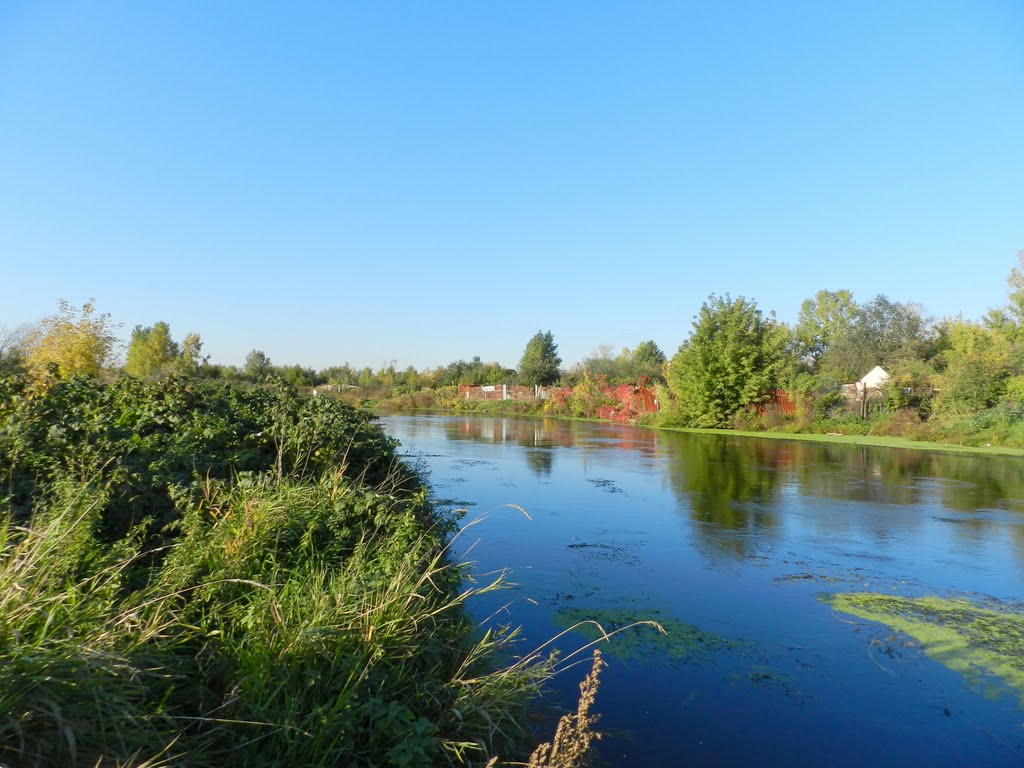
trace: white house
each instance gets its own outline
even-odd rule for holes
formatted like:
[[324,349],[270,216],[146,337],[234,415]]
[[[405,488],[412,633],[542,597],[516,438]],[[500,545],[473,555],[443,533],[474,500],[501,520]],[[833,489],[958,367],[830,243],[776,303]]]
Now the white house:
[[855,383],[856,391],[860,393],[873,390],[880,390],[889,379],[890,377],[887,371],[880,366],[876,366]]

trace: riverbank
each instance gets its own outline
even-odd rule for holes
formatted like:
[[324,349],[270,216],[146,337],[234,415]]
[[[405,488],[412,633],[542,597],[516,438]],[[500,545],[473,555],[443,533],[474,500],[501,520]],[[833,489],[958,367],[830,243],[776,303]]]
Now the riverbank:
[[0,379],[0,591],[0,763],[39,766],[245,765],[484,766],[494,756],[524,758],[535,742],[526,714],[552,670],[547,657],[513,657],[514,631],[477,631],[465,602],[502,586],[502,577],[466,585],[462,567],[446,556],[458,521],[435,511],[420,478],[396,457],[396,443],[367,415],[330,398],[301,398],[288,388],[246,388],[178,381],[67,381],[37,393],[10,377]]
[[[633,421],[634,426],[661,430],[702,434],[715,434],[781,440],[811,441],[842,444],[989,455],[1024,456],[1024,448],[985,442],[996,438],[994,433],[976,432],[970,435],[970,443],[923,440],[891,435],[863,434],[839,434],[830,431],[806,432],[687,428],[663,423],[654,418]],[[437,401],[421,398],[414,402],[402,397],[362,404],[373,412],[439,412],[488,416],[517,416],[555,418],[570,421],[584,421],[610,423],[622,423],[591,417],[572,416],[545,408],[545,401],[473,401],[455,400]],[[849,426],[849,422],[840,422],[835,425],[822,424],[821,428]],[[866,422],[854,425],[866,432],[870,425]]]
[[728,436],[749,437],[776,440],[807,441],[864,446],[898,448],[957,453],[1014,456],[1024,456],[1024,449],[1000,446],[970,446],[914,440],[897,437],[862,435],[841,435],[835,434],[741,431],[728,429],[706,429],[661,426],[653,428],[668,431],[701,434],[718,434]]

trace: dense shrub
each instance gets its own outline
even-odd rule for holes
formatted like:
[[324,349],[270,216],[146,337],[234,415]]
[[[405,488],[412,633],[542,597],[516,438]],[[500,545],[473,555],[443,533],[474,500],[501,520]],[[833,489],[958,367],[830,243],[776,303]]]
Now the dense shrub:
[[466,599],[500,585],[500,580],[465,589],[459,568],[445,558],[453,520],[437,518],[417,477],[395,459],[395,444],[365,415],[327,398],[301,399],[288,387],[243,389],[170,380],[151,384],[124,378],[109,386],[82,379],[58,383],[43,393],[29,391],[19,380],[0,380],[0,451],[5,497],[0,497],[0,763],[22,766],[176,765],[211,766],[341,765],[378,766],[483,765],[495,749],[507,754],[526,745],[525,707],[551,669],[545,659],[531,657],[497,669],[512,633],[476,633],[464,608]]
[[347,474],[374,484],[390,478],[414,484],[412,473],[401,471],[394,454],[395,443],[372,424],[372,417],[329,398],[300,399],[290,387],[242,388],[221,384],[172,379],[149,383],[124,376],[108,386],[92,379],[77,378],[57,383],[42,393],[29,392],[20,381],[9,378],[0,382],[0,395],[6,394],[0,409],[0,474],[17,519],[24,519],[56,477],[70,476],[102,481],[110,486],[101,521],[112,541],[143,521],[156,533],[178,518],[175,499],[194,492],[200,479],[230,481],[242,474],[269,472],[282,476],[316,477],[330,467],[345,466]]

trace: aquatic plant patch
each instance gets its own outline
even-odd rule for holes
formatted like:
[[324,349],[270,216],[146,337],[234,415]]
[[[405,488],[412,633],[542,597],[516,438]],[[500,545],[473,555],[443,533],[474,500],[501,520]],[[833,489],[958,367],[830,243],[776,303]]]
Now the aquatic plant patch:
[[707,659],[718,653],[754,650],[754,645],[748,641],[730,639],[706,631],[673,618],[664,616],[658,611],[586,608],[564,608],[557,613],[554,621],[557,627],[573,628],[589,642],[614,634],[605,648],[606,654],[624,660],[637,660],[652,657],[691,662]]
[[1024,613],[980,606],[963,599],[930,596],[916,598],[870,593],[836,593],[821,596],[821,600],[838,611],[885,625],[914,639],[928,657],[963,675],[969,686],[988,696],[996,696],[1009,690],[1015,691],[1024,707]]

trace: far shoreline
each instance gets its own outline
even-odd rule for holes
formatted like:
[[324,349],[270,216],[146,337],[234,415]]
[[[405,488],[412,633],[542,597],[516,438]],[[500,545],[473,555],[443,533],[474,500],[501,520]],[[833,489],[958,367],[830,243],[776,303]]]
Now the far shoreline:
[[976,455],[1024,457],[1024,449],[995,445],[977,446],[912,440],[905,438],[888,436],[827,434],[823,433],[796,433],[769,431],[744,431],[722,428],[696,428],[667,426],[634,422],[622,422],[594,417],[576,417],[544,413],[513,412],[509,413],[489,410],[431,408],[415,409],[369,407],[365,409],[379,415],[383,413],[396,414],[432,413],[437,414],[503,417],[550,418],[568,422],[573,421],[606,424],[620,424],[659,431],[809,442],[819,442],[855,446],[893,448]]
[[975,446],[912,440],[898,437],[862,435],[836,435],[816,433],[757,432],[726,429],[690,428],[649,425],[649,428],[667,431],[701,434],[717,434],[731,436],[762,438],[766,439],[820,442],[858,446],[898,448],[939,452],[984,455],[998,455],[1024,457],[1024,449],[997,445]]

